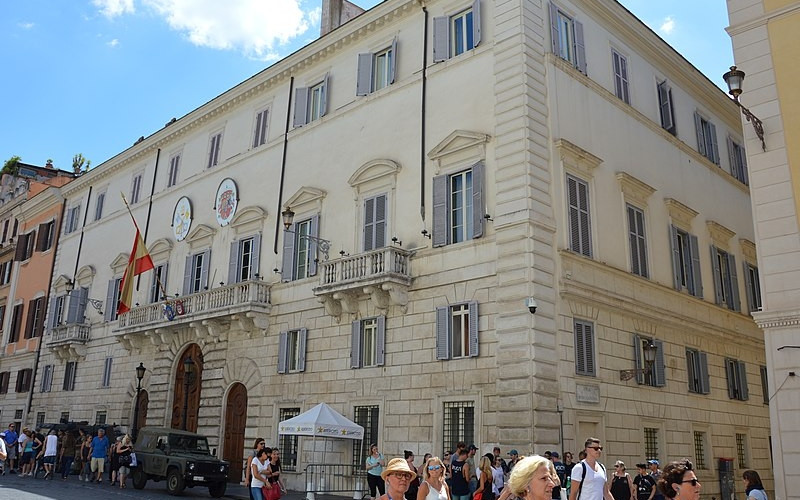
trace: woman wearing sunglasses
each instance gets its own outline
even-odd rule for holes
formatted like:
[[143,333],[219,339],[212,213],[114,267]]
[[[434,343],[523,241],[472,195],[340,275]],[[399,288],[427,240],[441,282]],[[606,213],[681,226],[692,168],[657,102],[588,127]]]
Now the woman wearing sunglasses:
[[423,481],[420,486],[417,496],[417,500],[450,500],[450,494],[449,489],[445,481],[445,465],[439,457],[432,457],[424,464],[423,477]]
[[409,488],[410,482],[416,478],[416,473],[409,465],[406,459],[402,458],[393,458],[383,470],[380,477],[386,482],[386,493],[380,497],[380,500],[403,500],[404,495]]
[[687,459],[677,462],[673,462],[666,466],[663,471],[661,477],[658,481],[658,486],[665,496],[671,499],[680,498],[680,500],[699,500],[702,486],[698,480],[693,469],[693,463]]

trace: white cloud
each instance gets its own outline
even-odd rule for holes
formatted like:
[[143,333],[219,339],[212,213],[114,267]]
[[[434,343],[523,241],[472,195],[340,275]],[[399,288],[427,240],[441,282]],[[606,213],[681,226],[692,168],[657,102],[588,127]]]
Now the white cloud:
[[675,19],[671,16],[667,16],[663,21],[659,29],[662,34],[668,35],[672,33],[675,27]]
[[31,29],[36,25],[32,22],[26,22],[22,23],[18,23],[18,26],[23,29],[27,30]]
[[113,48],[118,46],[119,44],[119,40],[115,38],[108,42],[107,43],[106,45]]
[[99,9],[101,14],[108,18],[113,18],[128,13],[135,13],[134,4],[134,0],[92,0],[92,4]]
[[309,22],[313,27],[319,27],[321,18],[321,13],[322,7],[318,7],[308,12],[308,16]]

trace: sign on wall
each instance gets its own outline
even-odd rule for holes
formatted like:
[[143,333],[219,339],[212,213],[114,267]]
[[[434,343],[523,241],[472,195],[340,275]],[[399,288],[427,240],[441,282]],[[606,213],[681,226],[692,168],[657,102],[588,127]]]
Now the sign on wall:
[[192,220],[192,212],[191,201],[185,196],[180,198],[176,204],[173,215],[173,231],[176,241],[183,241],[190,231]]
[[215,212],[218,223],[223,227],[229,224],[235,215],[238,204],[238,189],[234,180],[227,178],[221,182],[216,195]]

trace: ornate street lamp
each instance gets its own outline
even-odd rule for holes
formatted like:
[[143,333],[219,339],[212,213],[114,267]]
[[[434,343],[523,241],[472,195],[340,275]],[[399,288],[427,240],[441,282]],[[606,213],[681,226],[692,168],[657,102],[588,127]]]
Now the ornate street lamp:
[[645,366],[644,368],[640,368],[629,370],[620,370],[620,380],[625,381],[629,380],[639,375],[645,375],[652,374],[657,352],[657,348],[652,340],[649,340],[643,347]]
[[310,235],[295,232],[290,230],[295,213],[288,207],[281,213],[285,228],[287,233],[296,234],[301,239],[305,239],[317,244],[320,252],[324,255],[325,260],[329,260],[329,253],[331,242],[325,239]]
[[728,86],[729,92],[733,97],[734,102],[737,104],[748,121],[752,123],[754,129],[757,136],[761,141],[762,145],[762,150],[766,152],[763,124],[756,116],[740,103],[739,96],[742,92],[742,83],[745,76],[745,72],[738,70],[736,66],[731,66],[729,71],[724,74],[723,78]]
[[194,380],[195,363],[189,355],[183,360],[184,380],[184,401],[183,410],[182,429],[187,431],[188,402],[189,394],[189,388]]
[[136,395],[136,399],[134,411],[134,421],[132,437],[134,442],[136,441],[138,435],[139,425],[139,406],[140,402],[141,382],[145,374],[146,370],[141,361],[140,364],[136,369],[137,384]]

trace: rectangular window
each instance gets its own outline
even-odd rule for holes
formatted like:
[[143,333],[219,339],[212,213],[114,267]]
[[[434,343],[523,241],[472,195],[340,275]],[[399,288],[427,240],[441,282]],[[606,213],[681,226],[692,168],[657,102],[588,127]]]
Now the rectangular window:
[[472,215],[472,204],[473,200],[472,193],[472,171],[468,170],[450,176],[450,242],[455,243],[465,241],[468,234],[472,234],[473,230],[472,225],[473,220]]
[[553,52],[559,57],[569,62],[577,69],[586,75],[587,68],[584,41],[583,25],[567,13],[551,2],[549,6],[550,13],[551,33],[551,40]]
[[20,336],[21,326],[23,319],[24,304],[21,303],[14,306],[12,312],[10,327],[9,343],[16,342],[20,340]]
[[[297,471],[298,447],[298,435],[279,435],[278,439],[281,461],[281,469],[285,471]],[[300,415],[300,408],[280,408],[279,413],[279,421],[283,421]]]
[[744,362],[737,360],[726,358],[725,363],[728,390],[729,398],[744,401],[749,399],[746,372],[746,366]]
[[768,376],[767,367],[762,365],[760,368],[760,375],[762,388],[763,404],[769,404],[770,397],[769,393]]
[[221,147],[222,136],[222,132],[219,132],[211,136],[208,156],[207,169],[217,165],[219,162],[219,155]]
[[28,260],[32,256],[35,246],[35,240],[36,234],[34,231],[20,235],[18,239],[14,257],[14,260],[21,262]]
[[66,295],[62,295],[55,298],[54,312],[53,317],[53,326],[58,326],[62,324],[64,320],[65,301],[67,296]]
[[673,225],[670,225],[671,243],[671,247],[673,258],[673,267],[674,287],[678,290],[687,290],[689,294],[698,297],[702,297],[702,286],[698,242],[697,237],[682,230]]
[[167,187],[171,187],[177,184],[178,177],[181,160],[181,153],[176,153],[170,157],[169,163],[169,167]]
[[11,372],[7,371],[3,371],[5,372],[0,372],[0,394],[7,394],[8,392],[10,377]]
[[352,462],[356,470],[362,469],[366,458],[369,454],[369,446],[373,443],[378,443],[379,439],[379,406],[375,405],[367,406],[354,406],[354,422],[364,428],[364,437],[361,441],[353,440],[352,447]]
[[712,245],[711,248],[711,256],[714,273],[715,295],[715,302],[719,305],[725,305],[729,310],[740,311],[741,307],[740,304],[738,282],[734,256]]
[[296,223],[295,236],[295,247],[296,251],[294,260],[295,264],[295,268],[293,274],[295,279],[303,279],[309,276],[309,272],[311,257],[310,247],[312,242],[305,236],[311,235],[311,219]]
[[594,324],[590,322],[575,320],[574,325],[575,359],[576,374],[596,377],[595,356]]
[[66,423],[70,421],[70,414],[67,410],[67,412],[61,412],[60,417],[60,423]]
[[358,57],[357,84],[356,95],[367,95],[372,92],[377,91],[394,83],[395,78],[396,60],[396,38],[390,47],[379,51],[375,53],[361,53]]
[[183,294],[188,295],[199,292],[205,289],[208,285],[210,257],[211,250],[210,249],[186,257],[184,271]]
[[759,271],[757,267],[747,262],[744,262],[744,268],[748,306],[749,313],[761,310],[762,304],[760,289]]
[[309,87],[300,87],[296,89],[295,104],[293,119],[293,123],[294,127],[299,127],[311,122],[324,116],[327,112],[328,78],[327,73],[322,80],[316,84]]
[[630,104],[629,87],[628,72],[627,59],[616,50],[612,49],[612,60],[614,75],[615,95],[625,103]]
[[[21,420],[23,415],[23,411],[22,409],[18,409],[16,410],[15,411],[15,415],[14,419],[17,420]],[[17,424],[17,429],[21,428],[21,427],[18,421]]]
[[[666,386],[663,341],[637,335],[633,335],[634,343],[635,366],[638,371],[636,375],[637,383],[654,387],[661,387]],[[655,357],[652,366],[648,366],[646,362],[645,350],[655,348]]]
[[42,335],[44,328],[45,305],[43,296],[29,301],[28,314],[26,323],[25,334],[26,339],[38,337]]
[[457,304],[437,308],[436,323],[436,354],[438,360],[454,359],[468,357],[477,357],[479,353],[479,324],[478,303],[474,301]]
[[677,136],[674,115],[674,107],[672,94],[670,84],[665,80],[657,84],[657,91],[660,119],[662,128],[676,137]]
[[658,434],[660,429],[654,428],[644,427],[644,433],[645,455],[646,460],[659,460]]
[[63,385],[63,391],[73,391],[75,387],[75,383],[77,366],[77,361],[68,361],[65,366],[65,373]]
[[283,239],[282,274],[282,281],[288,281],[302,279],[316,275],[318,258],[317,245],[311,238],[319,238],[319,215],[314,215],[309,218],[302,219],[294,223],[284,232]]
[[22,369],[17,372],[16,391],[18,393],[26,392],[30,390],[31,386],[32,376],[32,369]]
[[305,362],[307,331],[307,328],[303,328],[281,332],[279,338],[278,369],[278,373],[285,373],[302,372],[305,368]]
[[474,38],[473,13],[471,8],[450,17],[450,23],[451,43],[450,52],[454,57],[474,48]]
[[101,387],[110,387],[111,383],[112,369],[113,361],[113,357],[105,357],[104,369]]
[[647,278],[649,276],[648,272],[644,212],[638,208],[628,204],[627,210],[629,233],[629,243],[631,255],[631,273]]
[[10,223],[10,219],[6,219],[4,222],[3,227],[2,240],[0,240],[0,242],[5,243],[7,240],[8,232]]
[[103,215],[104,204],[106,195],[106,192],[100,192],[97,196],[95,209],[94,216],[94,221],[100,220]]
[[106,300],[104,307],[105,311],[104,317],[105,321],[113,321],[117,319],[118,315],[118,309],[120,298],[120,290],[122,278],[116,278],[109,281],[108,286]]
[[252,147],[256,148],[267,143],[268,136],[268,127],[269,109],[263,109],[256,114],[254,135]]
[[708,370],[707,357],[707,353],[694,349],[686,348],[687,371],[689,392],[700,394],[710,394],[710,382]]
[[54,365],[45,365],[43,368],[40,390],[42,393],[51,391],[53,374],[54,369]]
[[568,214],[569,220],[569,240],[570,250],[588,257],[592,256],[590,217],[589,194],[589,187],[586,182],[570,175],[567,175],[566,183],[567,187]]
[[152,280],[149,292],[149,302],[154,303],[159,302],[164,294],[162,290],[166,290],[168,284],[167,279],[168,263],[164,263],[155,266],[153,273]]
[[386,243],[386,222],[387,216],[386,205],[387,197],[384,193],[364,200],[364,232],[363,247],[364,251],[369,251],[384,247]]
[[473,443],[475,440],[475,410],[473,401],[443,402],[443,438],[442,442],[445,450],[455,450],[458,442]]
[[143,174],[137,174],[133,176],[131,188],[131,196],[130,203],[133,204],[138,203],[140,200],[141,191],[143,178]]
[[69,208],[66,215],[65,228],[64,234],[68,234],[73,232],[79,229],[80,205]]
[[737,458],[737,467],[740,469],[747,469],[748,467],[747,453],[746,442],[747,436],[744,434],[736,433],[735,438],[736,442]]
[[481,43],[480,0],[474,0],[472,6],[453,15],[436,17],[433,21],[433,56],[434,62],[440,62],[472,50]]
[[0,264],[0,285],[6,285],[10,283],[12,272],[13,261],[10,260]]
[[231,243],[228,276],[228,284],[242,282],[255,279],[259,276],[258,271],[260,256],[260,251],[261,235],[257,234],[240,240],[235,240]]
[[484,219],[483,189],[485,166],[481,161],[476,163],[470,168],[456,173],[434,177],[433,182],[433,246],[437,247],[478,238],[483,235]]
[[320,82],[309,89],[309,114],[308,121],[310,122],[318,119],[323,116],[323,109],[325,89],[325,82]]
[[191,280],[190,293],[197,293],[203,289],[203,271],[206,267],[205,254],[201,253],[193,256],[191,266]]
[[379,90],[389,85],[392,81],[393,77],[392,72],[394,55],[391,48],[388,48],[380,52],[379,52],[374,55],[373,70],[374,78],[373,87],[373,91]]
[[712,162],[718,165],[720,163],[717,143],[716,130],[715,125],[696,111],[694,116],[696,129],[698,148],[698,152]]
[[378,316],[378,317],[362,319],[353,321],[351,325],[352,333],[351,360],[351,368],[357,368],[378,366],[382,366],[384,362],[385,330],[385,316]]
[[95,421],[95,425],[105,425],[106,423],[107,417],[107,413],[105,410],[101,410],[96,412]]
[[6,305],[4,304],[0,306],[0,333],[3,332],[4,328],[4,321],[6,310]]
[[729,155],[730,169],[731,175],[741,182],[746,185],[748,184],[748,176],[746,160],[746,153],[744,148],[738,143],[734,141],[732,137],[728,136],[727,141]]
[[238,258],[239,265],[238,274],[238,281],[240,282],[250,280],[254,272],[253,266],[254,238],[250,237],[239,241]]
[[37,412],[36,417],[36,423],[37,427],[39,427],[45,423],[46,416],[46,412]]
[[49,250],[53,246],[55,226],[55,220],[39,225],[38,234],[38,238],[36,242],[36,251],[43,252]]
[[694,431],[695,468],[703,470],[707,469],[706,460],[706,432]]

